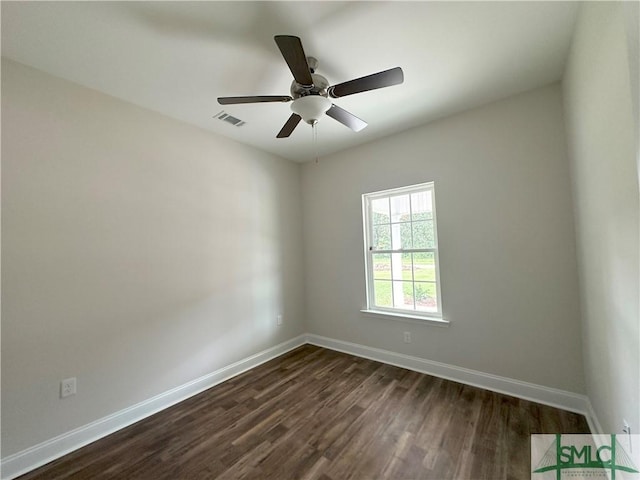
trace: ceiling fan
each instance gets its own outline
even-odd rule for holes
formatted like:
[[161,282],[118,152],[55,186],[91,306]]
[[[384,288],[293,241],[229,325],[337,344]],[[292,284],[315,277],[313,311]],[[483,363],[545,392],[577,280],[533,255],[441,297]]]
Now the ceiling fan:
[[330,86],[326,78],[316,73],[317,61],[314,57],[306,57],[300,38],[287,35],[276,35],[274,39],[282,54],[294,78],[290,90],[291,95],[281,96],[272,95],[260,96],[219,97],[218,102],[223,105],[251,103],[274,102],[292,102],[291,107],[293,113],[277,135],[277,138],[288,138],[301,120],[311,125],[315,125],[323,113],[357,132],[368,126],[366,122],[331,102],[330,98],[337,98],[394,85],[401,84],[404,79],[402,68],[398,67]]

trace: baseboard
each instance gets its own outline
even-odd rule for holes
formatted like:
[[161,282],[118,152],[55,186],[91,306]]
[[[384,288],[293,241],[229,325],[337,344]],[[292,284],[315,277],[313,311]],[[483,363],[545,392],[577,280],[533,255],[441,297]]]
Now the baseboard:
[[590,405],[586,396],[562,390],[552,388],[451,365],[353,343],[333,339],[309,333],[306,337],[308,343],[330,349],[346,353],[450,380],[496,392],[551,406],[584,415],[589,420],[588,410]]
[[0,463],[2,480],[11,480],[45,464],[169,407],[285,353],[306,343],[306,336],[302,335],[265,350],[180,386],[108,416],[2,459]]
[[606,433],[603,430],[591,403],[591,402],[587,400],[587,404],[585,416],[590,429],[592,434],[597,435]]
[[307,343],[427,374],[492,391],[509,395],[585,415],[592,433],[602,433],[601,428],[594,411],[586,396],[455,366],[389,351],[312,334],[305,334],[270,348],[168,391],[91,423],[4,458],[0,462],[2,480],[11,480],[71,452],[180,402],[218,384]]

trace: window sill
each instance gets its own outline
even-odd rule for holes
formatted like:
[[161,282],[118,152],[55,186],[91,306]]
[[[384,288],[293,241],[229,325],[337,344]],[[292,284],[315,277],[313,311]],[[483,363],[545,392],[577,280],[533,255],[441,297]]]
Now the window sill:
[[411,322],[409,323],[427,324],[442,327],[447,327],[450,325],[450,321],[437,317],[430,317],[384,311],[363,309],[359,311],[367,316],[384,317],[393,320]]

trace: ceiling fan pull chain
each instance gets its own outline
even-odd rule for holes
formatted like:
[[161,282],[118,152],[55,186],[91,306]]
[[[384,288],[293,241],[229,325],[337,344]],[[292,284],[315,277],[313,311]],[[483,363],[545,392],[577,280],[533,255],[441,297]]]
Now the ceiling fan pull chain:
[[317,126],[318,122],[317,121],[312,124],[312,137],[314,145],[315,153],[315,163],[318,164],[318,141]]

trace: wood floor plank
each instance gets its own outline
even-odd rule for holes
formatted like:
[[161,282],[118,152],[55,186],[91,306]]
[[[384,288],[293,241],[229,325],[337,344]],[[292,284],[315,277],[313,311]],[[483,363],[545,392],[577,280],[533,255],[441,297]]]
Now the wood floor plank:
[[23,476],[21,480],[81,480],[124,479],[128,480],[273,479],[335,480],[354,479],[510,480],[530,477],[530,434],[535,433],[588,433],[587,422],[580,415],[314,346],[306,345],[72,453]]

